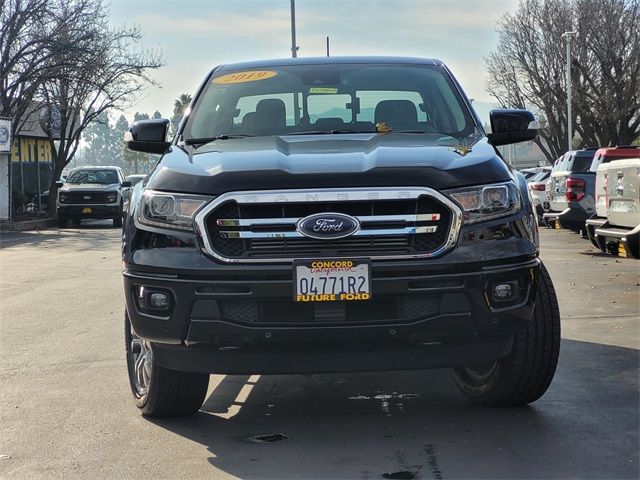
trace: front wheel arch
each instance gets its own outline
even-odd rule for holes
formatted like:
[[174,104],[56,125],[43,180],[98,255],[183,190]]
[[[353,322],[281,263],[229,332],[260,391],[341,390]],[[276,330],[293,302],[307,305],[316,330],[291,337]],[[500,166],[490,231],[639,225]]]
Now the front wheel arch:
[[513,348],[510,354],[487,367],[471,365],[453,368],[453,376],[458,386],[465,396],[475,403],[486,405],[523,405],[536,401],[546,392],[555,374],[560,350],[560,315],[557,298],[553,284],[545,266],[541,263],[537,284],[536,301],[532,318],[529,322],[518,330],[515,335]]

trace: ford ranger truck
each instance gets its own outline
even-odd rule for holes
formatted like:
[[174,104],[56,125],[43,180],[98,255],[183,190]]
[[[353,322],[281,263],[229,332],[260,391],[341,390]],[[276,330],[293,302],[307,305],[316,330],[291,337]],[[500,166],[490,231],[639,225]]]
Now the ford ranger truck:
[[[606,218],[596,217],[587,220],[587,226],[589,237],[594,245],[604,252],[639,259],[640,255],[640,155],[636,158],[615,160],[608,163],[601,164],[598,168],[598,182],[604,181],[603,189],[605,193]],[[598,214],[603,213],[599,209]]]
[[509,167],[494,147],[534,139],[538,122],[525,110],[492,110],[492,134],[486,135],[465,94],[447,67],[439,60],[377,57],[334,57],[276,60],[218,66],[203,80],[173,140],[167,140],[168,120],[137,121],[124,136],[129,149],[163,155],[145,183],[135,185],[123,229],[126,358],[134,403],[147,416],[178,416],[196,412],[205,399],[210,374],[303,374],[450,367],[461,391],[474,402],[487,405],[520,405],[535,401],[547,390],[555,371],[560,345],[560,320],[557,300],[549,274],[540,260],[536,217],[524,177]]
[[607,188],[608,163],[624,159],[636,158],[640,158],[640,146],[618,146],[614,147],[608,147],[599,149],[594,157],[590,170],[596,173],[595,198],[595,214],[586,221],[585,227],[589,238],[594,246],[606,252],[611,250],[612,246],[617,254],[617,247],[615,242],[599,242],[596,237],[595,232],[597,228],[603,227],[607,220],[608,199]]

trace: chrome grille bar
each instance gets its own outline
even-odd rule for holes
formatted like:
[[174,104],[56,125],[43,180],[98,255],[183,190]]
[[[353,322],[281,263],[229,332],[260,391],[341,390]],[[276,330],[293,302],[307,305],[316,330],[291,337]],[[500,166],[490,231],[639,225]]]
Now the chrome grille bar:
[[[270,225],[295,225],[301,218],[281,218],[276,217],[272,218],[240,219],[216,219],[217,226],[234,227],[246,227]],[[410,223],[432,221],[436,221],[440,220],[440,214],[436,213],[427,213],[429,214],[406,215],[385,215],[363,216],[355,216],[360,223],[371,222],[405,222]]]
[[[351,236],[355,237],[362,236],[393,235],[411,235],[429,233],[436,233],[438,226],[420,226],[418,227],[390,228],[391,229],[370,229],[358,230]],[[233,231],[219,231],[220,237],[227,238],[257,239],[268,238],[309,238],[296,231],[271,232]]]

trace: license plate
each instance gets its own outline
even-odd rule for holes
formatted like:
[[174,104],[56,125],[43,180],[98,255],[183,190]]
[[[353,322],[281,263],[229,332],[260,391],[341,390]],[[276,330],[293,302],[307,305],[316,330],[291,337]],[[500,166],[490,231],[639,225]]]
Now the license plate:
[[612,200],[610,203],[610,210],[618,212],[628,213],[633,212],[636,208],[635,202],[632,199],[631,201],[625,200]]
[[86,207],[82,209],[82,213],[85,214],[87,214],[92,213],[92,209],[88,207]]
[[371,299],[371,264],[369,260],[363,259],[352,260],[344,259],[337,260],[307,260],[294,262],[294,301],[301,302],[362,301]]

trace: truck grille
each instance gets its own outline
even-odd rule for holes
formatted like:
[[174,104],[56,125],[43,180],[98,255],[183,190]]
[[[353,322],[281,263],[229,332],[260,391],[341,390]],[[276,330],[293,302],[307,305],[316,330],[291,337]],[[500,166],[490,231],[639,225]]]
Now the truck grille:
[[[355,189],[346,191],[324,190],[269,192],[242,192],[223,195],[197,215],[196,221],[202,233],[206,249],[214,256],[225,261],[279,261],[300,258],[313,258],[355,256],[394,258],[429,256],[441,253],[454,245],[459,231],[461,215],[458,208],[445,197],[429,189],[408,188],[404,189]],[[345,238],[322,240],[306,237],[296,229],[298,222],[309,215],[327,212],[348,215],[358,220],[361,228],[353,235]]]
[[115,203],[108,200],[108,192],[67,192],[63,194],[66,196],[66,201],[63,203],[70,204],[94,204],[111,203]]
[[365,302],[337,302],[323,303],[297,302],[281,300],[276,301],[258,300],[229,300],[219,301],[222,317],[227,321],[238,323],[256,323],[272,325],[293,324],[358,323],[392,322],[409,321],[431,317],[439,313],[441,298],[440,294],[430,296],[403,296],[385,297]]

